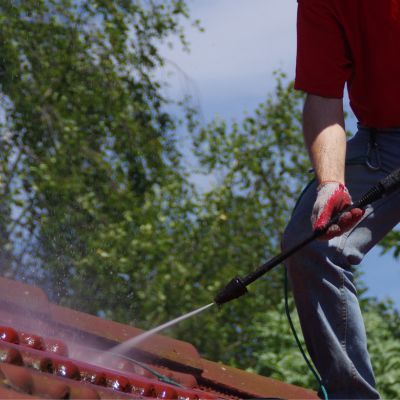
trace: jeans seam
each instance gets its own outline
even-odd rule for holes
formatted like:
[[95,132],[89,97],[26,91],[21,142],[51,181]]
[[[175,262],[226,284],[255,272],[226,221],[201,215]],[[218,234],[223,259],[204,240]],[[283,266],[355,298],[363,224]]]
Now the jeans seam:
[[[348,307],[346,294],[345,287],[345,275],[343,269],[341,272],[341,285],[340,289],[342,300],[342,319],[344,327],[343,332],[343,337],[341,343],[341,345],[346,354],[348,354],[347,347],[347,338],[348,316]],[[350,364],[351,376],[355,381],[357,377],[357,372],[354,363],[350,360]]]
[[344,283],[344,272],[342,271],[340,272],[341,278],[341,283],[340,290],[342,301],[342,321],[344,326],[343,335],[341,342],[341,346],[346,353],[346,346],[347,326],[347,308],[345,292]]

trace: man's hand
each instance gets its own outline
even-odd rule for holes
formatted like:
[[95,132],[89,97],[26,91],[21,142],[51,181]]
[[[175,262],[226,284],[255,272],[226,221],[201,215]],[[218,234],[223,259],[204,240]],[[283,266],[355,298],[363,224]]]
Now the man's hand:
[[[339,182],[330,181],[328,182],[324,182],[319,185],[317,191],[318,191],[317,198],[314,205],[311,218],[312,225],[314,230],[323,230],[334,215],[335,215],[353,203],[352,202],[351,197],[345,185]],[[319,239],[324,240],[328,240],[336,236],[339,236],[350,229],[360,221],[365,211],[359,208],[355,208],[342,214],[337,224],[333,224]]]

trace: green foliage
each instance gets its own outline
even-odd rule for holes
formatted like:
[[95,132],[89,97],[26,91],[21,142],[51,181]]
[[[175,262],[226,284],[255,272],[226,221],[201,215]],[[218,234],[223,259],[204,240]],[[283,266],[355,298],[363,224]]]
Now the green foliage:
[[[280,73],[274,93],[251,114],[230,124],[218,118],[201,128],[196,121],[196,112],[187,107],[187,122],[193,141],[193,151],[199,162],[199,171],[185,171],[176,141],[174,116],[164,112],[168,101],[161,95],[163,83],[155,78],[155,69],[165,63],[157,48],[172,35],[179,36],[183,46],[187,47],[181,26],[181,18],[189,18],[185,2],[178,0],[144,2],[134,1],[32,1],[20,2],[5,1],[0,6],[0,83],[1,97],[0,184],[2,200],[0,207],[0,262],[5,273],[32,280],[46,288],[55,300],[72,307],[145,328],[150,328],[211,301],[217,291],[235,275],[244,275],[279,251],[280,237],[300,190],[308,180],[309,161],[304,149],[300,126],[302,97]],[[197,346],[203,356],[285,381],[311,387],[316,384],[298,352],[284,315],[282,272],[279,268],[253,284],[248,295],[218,311],[212,309],[175,327],[170,333]],[[363,299],[372,357],[383,397],[391,398],[400,396],[398,369],[399,316],[392,306]],[[191,183],[189,172],[211,177],[215,184],[201,194]],[[396,248],[398,241],[392,236],[385,241],[385,248]]]
[[400,252],[400,232],[397,228],[391,232],[384,238],[380,244],[381,247],[384,253],[391,252],[393,252],[393,256],[398,259]]
[[[142,4],[134,1],[52,1],[3,2],[0,8],[0,80],[5,116],[2,132],[2,165],[4,225],[11,227],[2,234],[2,241],[9,245],[14,243],[12,265],[15,274],[27,276],[32,269],[36,279],[39,271],[45,268],[47,285],[58,288],[58,300],[72,304],[85,304],[84,308],[94,312],[117,302],[119,297],[112,300],[115,291],[125,298],[132,294],[134,287],[123,285],[131,268],[140,265],[147,250],[144,244],[147,239],[153,240],[159,221],[168,219],[171,199],[176,199],[186,190],[175,145],[174,120],[162,110],[167,101],[160,93],[161,85],[154,77],[154,70],[164,63],[156,46],[171,35],[179,35],[186,46],[180,23],[181,18],[188,18],[187,7],[183,1],[175,0]],[[151,254],[146,254],[148,268],[134,283],[142,288],[150,269]],[[88,288],[95,289],[93,302],[82,301]],[[186,206],[174,202],[172,209]],[[164,234],[169,224],[163,223]]]
[[[283,381],[312,389],[318,390],[318,385],[314,376],[308,368],[298,348],[291,331],[285,313],[283,301],[275,305],[273,309],[268,309],[266,320],[254,327],[254,334],[261,343],[255,351],[253,355],[255,362],[250,370],[259,374],[277,379]],[[295,326],[296,331],[300,336],[301,332],[300,326],[293,302],[290,302],[291,316]],[[304,350],[306,345],[301,341]],[[264,309],[259,311],[265,313]]]
[[[282,231],[294,198],[307,176],[308,161],[303,149],[299,126],[300,114],[299,108],[300,94],[293,92],[293,86],[284,84],[279,76],[275,96],[270,98],[240,124],[235,121],[230,127],[223,121],[215,120],[195,135],[195,152],[198,156],[205,174],[216,176],[217,184],[199,198],[199,207],[188,242],[192,244],[181,255],[183,265],[193,265],[192,282],[198,282],[201,291],[192,289],[192,297],[208,302],[223,285],[233,276],[247,274],[262,261],[276,253]],[[251,287],[252,294],[223,307],[218,314],[218,323],[213,322],[217,316],[208,313],[197,320],[187,322],[191,329],[176,327],[180,337],[193,341],[204,353],[222,361],[246,368],[255,365],[257,361],[253,354],[266,347],[254,331],[267,324],[270,316],[264,312],[268,309],[274,310],[282,297],[282,289],[280,271],[274,271]],[[202,335],[192,335],[198,329],[202,329]]]
[[391,301],[379,302],[373,299],[366,298],[363,302],[363,308],[368,340],[368,345],[377,380],[377,386],[381,393],[382,398],[393,399],[399,397],[400,389],[400,315]]

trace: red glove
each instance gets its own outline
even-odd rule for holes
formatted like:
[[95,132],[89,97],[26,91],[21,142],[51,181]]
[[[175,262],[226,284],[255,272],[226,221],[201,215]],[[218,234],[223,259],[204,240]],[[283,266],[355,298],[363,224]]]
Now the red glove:
[[[313,230],[320,230],[324,229],[332,217],[348,206],[352,204],[351,197],[345,185],[339,182],[330,181],[320,183],[317,189],[317,197],[313,209],[311,219]],[[354,208],[349,211],[344,213],[340,218],[337,224],[332,225],[319,239],[328,240],[336,236],[339,236],[350,229],[360,221],[365,211],[359,208]]]

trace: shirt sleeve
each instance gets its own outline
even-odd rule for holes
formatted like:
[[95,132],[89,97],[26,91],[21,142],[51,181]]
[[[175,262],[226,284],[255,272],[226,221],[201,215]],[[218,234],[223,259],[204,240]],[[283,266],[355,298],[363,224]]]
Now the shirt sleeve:
[[350,76],[352,67],[351,54],[344,31],[335,12],[333,0],[298,0],[297,31],[297,48],[296,69],[295,88],[306,92],[324,97],[342,98],[345,84]]

